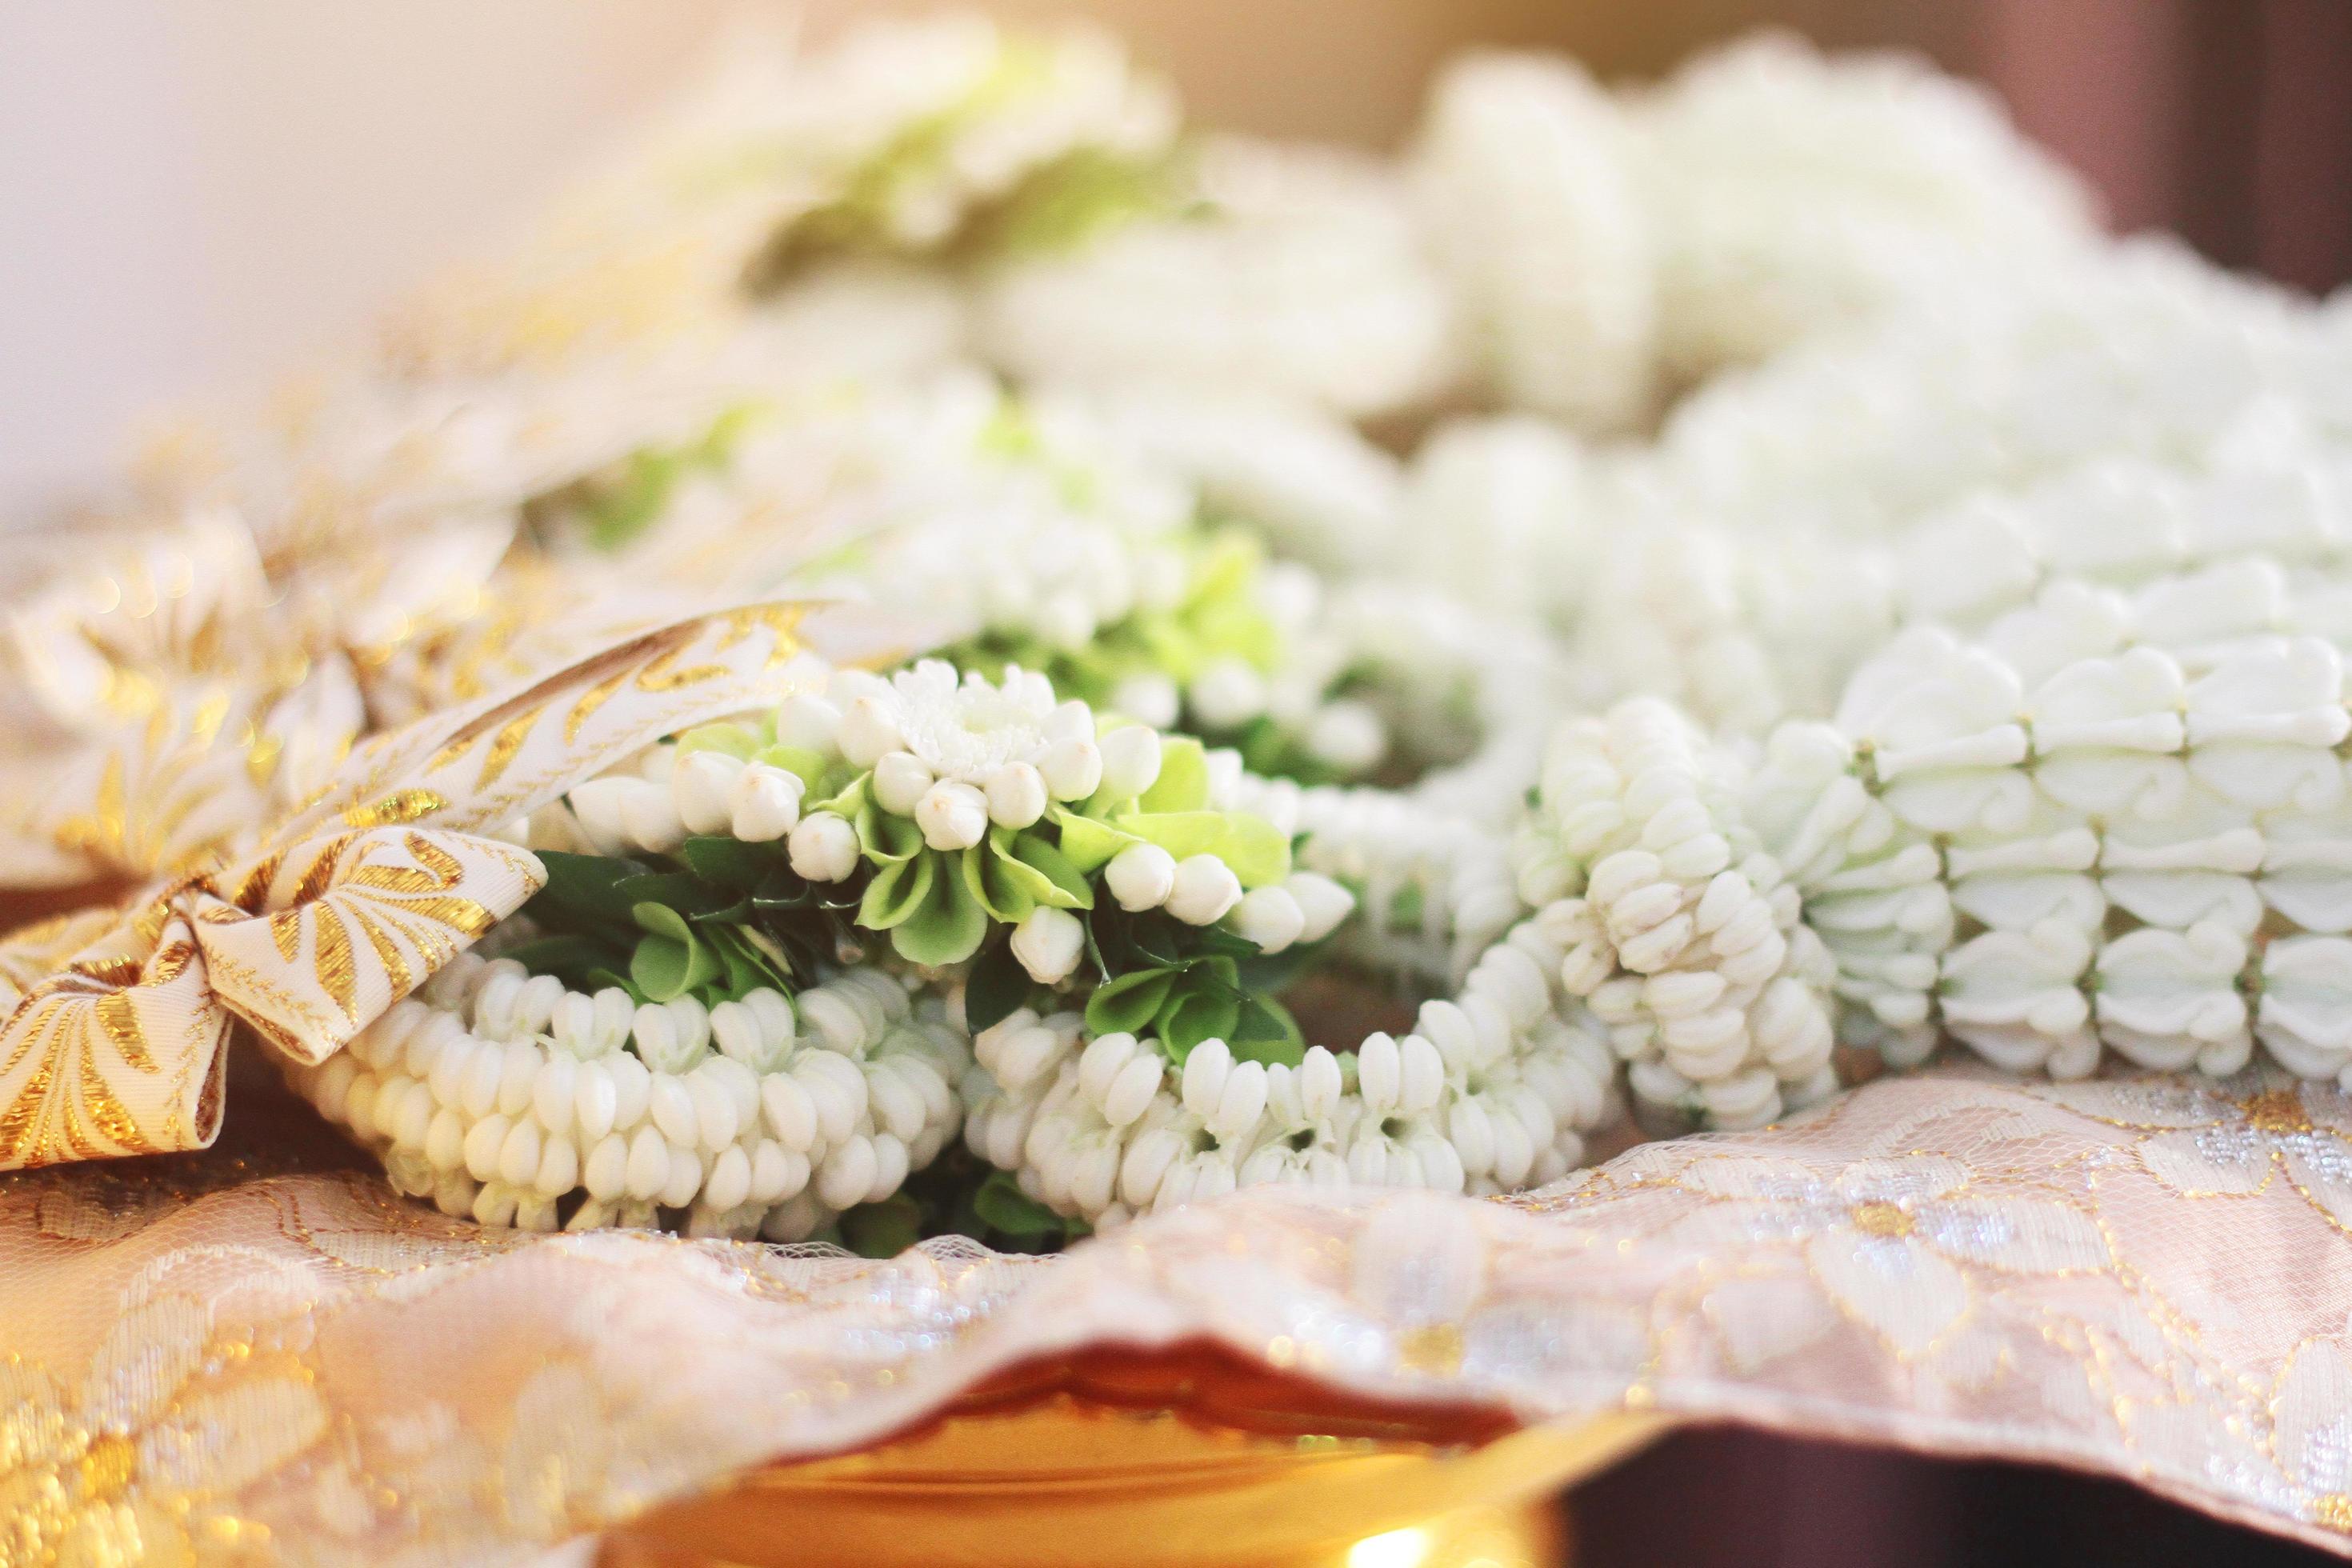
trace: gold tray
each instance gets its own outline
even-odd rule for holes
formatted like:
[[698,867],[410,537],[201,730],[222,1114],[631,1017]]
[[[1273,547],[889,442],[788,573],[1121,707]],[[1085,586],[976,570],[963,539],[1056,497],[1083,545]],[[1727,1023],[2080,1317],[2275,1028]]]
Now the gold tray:
[[1622,1415],[1528,1429],[1474,1407],[1387,1406],[1338,1397],[1302,1380],[1276,1375],[1209,1346],[1162,1352],[1104,1352],[1017,1370],[961,1402],[943,1417],[855,1454],[766,1467],[725,1490],[661,1508],[607,1537],[605,1568],[961,1568],[1086,1565],[1298,1568],[1540,1568],[1567,1561],[1568,1546],[1549,1494],[1622,1457],[1664,1429],[1659,1418]]

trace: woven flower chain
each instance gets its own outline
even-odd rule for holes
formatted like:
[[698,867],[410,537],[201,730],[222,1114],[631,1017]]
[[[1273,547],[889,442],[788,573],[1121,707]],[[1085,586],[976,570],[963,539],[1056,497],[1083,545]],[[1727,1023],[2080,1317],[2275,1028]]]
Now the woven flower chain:
[[[1546,770],[1538,822],[1516,847],[1520,888],[1553,930],[1579,938],[1567,983],[1606,1024],[1641,1098],[1734,1125],[1762,1117],[1806,1099],[1825,1089],[1832,1000],[1840,1034],[1907,1066],[1948,1033],[2006,1068],[2083,1077],[2111,1049],[2138,1066],[2228,1075],[2245,1064],[2256,1042],[2302,1077],[2340,1077],[2352,1059],[2352,817],[2347,817],[2345,664],[2330,640],[2296,634],[2277,564],[2254,558],[2147,584],[2133,599],[2064,579],[1972,643],[1935,626],[1906,631],[1854,677],[1834,721],[1781,725],[1750,770],[1660,704],[1639,700],[1562,731]],[[1740,962],[1748,936],[1771,928],[1787,941],[1779,965]]]
[[[1349,916],[1356,898],[1339,879],[1293,867],[1289,833],[1311,791],[1246,779],[1236,755],[1057,700],[1043,676],[1009,668],[998,681],[929,659],[890,679],[848,671],[759,720],[702,726],[572,792],[528,826],[550,874],[547,889],[486,945],[499,956],[463,959],[301,1083],[324,1113],[383,1150],[394,1184],[457,1214],[537,1228],[679,1222],[695,1232],[803,1239],[842,1221],[852,1233],[963,1133],[971,1152],[1009,1175],[982,1190],[981,1220],[1014,1239],[1264,1182],[1366,1183],[1493,1191],[1564,1173],[1610,1102],[1606,1047],[1559,1023],[1551,980],[1562,953],[1532,924],[1484,949],[1454,1000],[1426,1002],[1402,1040],[1377,1033],[1345,1053],[1308,1045],[1276,994]],[[1408,846],[1394,867],[1335,837],[1319,847],[1393,897],[1429,858]],[[1289,823],[1236,808],[1255,792]]]
[[[1328,582],[1295,561],[1268,560],[1246,510],[1217,506],[1148,464],[1091,406],[1065,399],[1015,400],[978,374],[955,374],[841,408],[754,401],[734,405],[688,440],[648,446],[531,503],[543,536],[669,580],[696,581],[705,562],[734,589],[746,578],[781,588],[868,597],[894,610],[966,630],[943,657],[989,674],[1010,664],[1047,674],[1059,692],[1239,750],[1251,770],[1320,783],[1360,778],[1383,768],[1452,763],[1479,751],[1477,731],[1503,731],[1518,720],[1515,775],[1532,764],[1542,716],[1504,686],[1551,679],[1549,653],[1531,628],[1499,627],[1447,597],[1391,582]],[[793,528],[764,543],[753,523],[811,508],[845,518],[850,537],[808,563],[810,547]],[[811,471],[854,475],[811,501]]]

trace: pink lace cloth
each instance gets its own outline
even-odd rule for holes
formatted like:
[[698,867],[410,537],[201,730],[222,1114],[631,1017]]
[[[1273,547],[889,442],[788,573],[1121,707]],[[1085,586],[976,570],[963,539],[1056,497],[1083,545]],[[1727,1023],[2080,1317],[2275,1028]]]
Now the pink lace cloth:
[[483,1231],[397,1199],[376,1175],[348,1168],[299,1107],[245,1083],[226,1143],[205,1154],[55,1167],[0,1180],[0,1523],[42,1552],[137,1539],[325,1563],[521,1560],[752,1464],[859,1445],[941,1405],[993,1372],[1047,1352],[1208,1337],[1268,1363],[1365,1395],[1494,1403],[1531,1420],[1639,1408],[1953,1452],[2055,1463],[2130,1479],[2196,1508],[2343,1552],[2352,1527],[2352,1100],[2257,1074],[2217,1087],[2173,1078],[2038,1086],[1948,1069],[1872,1083],[1798,1124],[1646,1145],[1552,1188],[1508,1201],[1263,1190],[1145,1222],[1053,1259],[1019,1259],[947,1241],[880,1263],[817,1251],[625,1234],[544,1237]]

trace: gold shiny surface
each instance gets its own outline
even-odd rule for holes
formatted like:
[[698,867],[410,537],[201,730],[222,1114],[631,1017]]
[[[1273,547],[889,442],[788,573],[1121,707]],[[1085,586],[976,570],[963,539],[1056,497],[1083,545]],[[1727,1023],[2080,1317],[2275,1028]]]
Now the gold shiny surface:
[[1335,1399],[1307,1384],[1245,1372],[1209,1352],[1153,1357],[1108,1355],[1019,1375],[922,1429],[855,1454],[768,1468],[726,1491],[656,1511],[607,1540],[605,1568],[684,1568],[690,1563],[808,1568],[979,1568],[982,1565],[1328,1565],[1338,1568],[1549,1565],[1568,1559],[1549,1493],[1650,1440],[1663,1422],[1622,1415],[1566,1426],[1505,1431],[1470,1412],[1390,1410]]

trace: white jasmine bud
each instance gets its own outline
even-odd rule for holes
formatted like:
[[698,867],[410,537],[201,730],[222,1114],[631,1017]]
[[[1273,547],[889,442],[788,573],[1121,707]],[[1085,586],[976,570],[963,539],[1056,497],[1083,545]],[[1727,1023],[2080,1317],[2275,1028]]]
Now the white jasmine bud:
[[1268,886],[1254,889],[1242,896],[1231,913],[1229,924],[1237,934],[1258,946],[1266,954],[1279,953],[1297,941],[1305,927],[1305,917],[1297,901],[1284,888]]
[[1343,773],[1359,773],[1378,764],[1387,747],[1386,728],[1377,712],[1363,702],[1342,699],[1325,705],[1311,721],[1306,737],[1307,748],[1317,759]]
[[591,779],[574,786],[565,796],[583,836],[599,855],[624,856],[632,848],[625,821],[623,805],[627,795],[638,788],[656,788],[642,779],[624,775]]
[[844,713],[835,739],[842,753],[855,767],[872,768],[886,752],[905,748],[905,738],[883,698],[868,692],[854,699]]
[[648,1108],[652,1123],[674,1149],[691,1149],[699,1142],[699,1129],[693,1097],[685,1079],[672,1072],[656,1071],[652,1079]]
[[1108,862],[1105,872],[1106,883],[1121,908],[1133,913],[1158,908],[1167,901],[1175,886],[1176,862],[1170,853],[1157,845],[1142,843],[1124,848]]
[[985,792],[990,819],[998,825],[1018,830],[1031,826],[1041,818],[1049,801],[1045,784],[1037,768],[1025,762],[1015,762],[998,768],[986,779]]
[[1066,978],[1076,968],[1084,951],[1084,926],[1070,911],[1042,905],[1030,912],[1016,927],[1011,939],[1012,952],[1032,978],[1041,984],[1054,984]]
[[1047,789],[1055,800],[1081,800],[1094,794],[1101,782],[1103,768],[1102,753],[1092,739],[1075,737],[1054,742],[1046,750],[1036,766]]
[[671,1157],[669,1149],[658,1129],[649,1124],[639,1127],[629,1142],[625,1172],[624,1192],[630,1197],[644,1203],[658,1196],[669,1182]]
[[790,862],[794,872],[813,882],[835,882],[846,879],[856,868],[861,853],[856,830],[844,817],[829,813],[818,813],[805,818],[791,830],[789,840]]
[[669,1152],[668,1180],[659,1195],[660,1205],[665,1207],[683,1207],[692,1203],[700,1188],[704,1173],[701,1160],[691,1149],[674,1146]]
[[778,740],[782,744],[820,752],[832,752],[842,720],[841,710],[823,697],[813,694],[800,694],[785,700],[778,708],[774,724]]
[[986,836],[989,821],[987,802],[979,790],[959,780],[936,783],[921,797],[913,815],[929,847],[944,851],[961,850],[977,844]]
[[1187,1055],[1182,1070],[1181,1099],[1186,1109],[1204,1120],[1213,1113],[1221,1099],[1234,1065],[1230,1048],[1219,1038],[1201,1042]]
[[1171,915],[1187,924],[1205,926],[1220,920],[1243,897],[1237,876],[1216,856],[1204,853],[1187,858],[1174,867],[1172,889],[1165,905]]
[[686,1042],[680,1041],[678,1025],[669,1011],[660,1005],[648,1003],[637,1009],[632,1028],[635,1056],[656,1073],[678,1070],[686,1062]]
[[534,1038],[547,1031],[555,1009],[567,994],[561,980],[551,975],[537,975],[526,982],[517,1000],[518,1034],[525,1039]]
[[732,1209],[743,1204],[750,1195],[751,1185],[751,1158],[739,1147],[730,1145],[722,1149],[713,1163],[709,1176],[703,1189],[703,1198],[712,1208],[723,1211]]
[[1100,737],[1097,745],[1103,762],[1098,787],[1111,799],[1121,800],[1135,798],[1150,789],[1158,777],[1161,764],[1161,741],[1153,730],[1138,725],[1117,728]]
[[696,751],[678,764],[672,779],[671,789],[679,817],[689,834],[712,835],[728,832],[732,817],[731,786],[747,767],[743,760],[719,750]]
[[1297,1077],[1301,1112],[1311,1121],[1320,1122],[1328,1118],[1339,1103],[1343,1090],[1342,1078],[1336,1056],[1327,1047],[1316,1045],[1307,1051]]
[[628,788],[614,792],[626,837],[636,848],[654,853],[667,853],[676,848],[687,834],[669,786],[640,779],[616,782],[628,784]]
[[1265,1105],[1268,1087],[1266,1070],[1262,1063],[1252,1061],[1236,1064],[1227,1075],[1214,1111],[1207,1119],[1211,1131],[1227,1140],[1238,1139],[1256,1122]]
[[1311,871],[1294,872],[1283,884],[1301,910],[1303,921],[1300,940],[1317,942],[1331,933],[1352,911],[1355,900],[1346,888],[1330,879]]
[[1093,638],[1097,628],[1096,615],[1081,595],[1071,590],[1050,595],[1037,608],[1034,619],[1036,634],[1051,647],[1067,649],[1081,648]]
[[761,1080],[760,1089],[761,1109],[766,1126],[785,1151],[803,1154],[814,1143],[817,1133],[817,1115],[815,1104],[805,1086],[789,1073],[772,1073]]
[[548,1033],[558,1050],[575,1059],[598,1054],[595,1048],[596,1020],[594,1001],[591,996],[577,993],[566,993],[557,1003],[549,1023]]
[[743,768],[728,791],[732,836],[746,842],[770,842],[786,836],[800,819],[800,806],[805,786],[798,775],[783,770],[755,763]]
[[627,1166],[630,1151],[629,1140],[618,1133],[609,1133],[594,1142],[583,1165],[580,1182],[593,1200],[609,1202],[621,1196],[627,1186]]
[[1265,711],[1267,694],[1265,681],[1256,669],[1240,658],[1229,657],[1212,661],[1193,680],[1187,693],[1193,714],[1202,724],[1212,730],[1228,730],[1241,727]]
[[1164,674],[1146,673],[1127,678],[1114,689],[1110,705],[1114,710],[1158,731],[1174,727],[1181,714],[1181,696],[1175,682]]
[[902,750],[887,752],[874,764],[872,784],[876,800],[884,809],[900,816],[913,816],[923,795],[933,787],[935,774],[915,753]]
[[606,1063],[597,1060],[582,1063],[574,1078],[572,1118],[582,1141],[593,1146],[614,1128],[619,1105],[614,1079]]
[[1204,754],[1203,761],[1208,774],[1209,804],[1213,809],[1229,810],[1240,790],[1244,772],[1244,761],[1239,752],[1231,747],[1212,748]]

